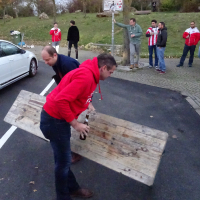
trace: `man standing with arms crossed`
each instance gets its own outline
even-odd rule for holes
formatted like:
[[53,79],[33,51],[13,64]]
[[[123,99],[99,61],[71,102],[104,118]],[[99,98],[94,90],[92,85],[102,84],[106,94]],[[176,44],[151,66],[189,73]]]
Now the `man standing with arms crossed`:
[[148,29],[146,33],[146,37],[150,38],[148,40],[149,57],[149,68],[152,68],[153,66],[153,57],[152,59],[153,52],[154,50],[155,58],[155,69],[158,69],[158,61],[156,49],[156,45],[157,41],[158,33],[157,21],[156,20],[152,20],[151,25],[152,23],[152,26],[148,28]]
[[87,60],[81,64],[79,68],[73,70],[63,77],[60,83],[46,98],[46,102],[41,113],[41,119],[40,128],[46,138],[49,139],[54,153],[55,165],[55,181],[57,200],[71,200],[71,197],[77,197],[88,198],[94,195],[90,190],[81,188],[77,182],[75,177],[70,168],[71,162],[71,151],[70,146],[71,126],[83,136],[88,134],[90,127],[77,121],[78,116],[85,110],[88,108],[92,96],[96,87],[100,80],[104,80],[112,75],[117,66],[115,59],[109,54],[102,54],[97,57],[93,58],[93,60]]
[[159,62],[159,69],[156,70],[159,72],[161,73],[159,74],[165,74],[166,72],[166,67],[164,59],[164,55],[166,46],[167,38],[167,27],[165,27],[165,23],[164,22],[160,22],[158,26],[159,30],[157,41],[156,46],[157,44],[157,54]]
[[184,63],[186,57],[188,53],[189,50],[190,52],[190,56],[189,60],[188,67],[192,67],[194,55],[195,50],[197,43],[198,45],[199,39],[199,34],[200,34],[198,29],[197,28],[196,26],[195,28],[195,23],[193,20],[190,25],[192,26],[186,30],[183,34],[183,38],[185,39],[185,44],[182,57],[181,56],[180,63],[176,66],[178,67],[182,67]]
[[[131,63],[130,69],[137,68],[135,69],[139,68],[138,64],[140,55],[141,43],[142,30],[140,26],[137,24],[136,23],[136,19],[132,18],[131,17],[129,24],[130,25],[124,25],[126,24],[119,23],[114,20],[115,24],[120,27],[125,28],[128,30],[129,37],[130,41],[130,65]],[[134,61],[134,57],[135,53],[137,56],[135,63]]]

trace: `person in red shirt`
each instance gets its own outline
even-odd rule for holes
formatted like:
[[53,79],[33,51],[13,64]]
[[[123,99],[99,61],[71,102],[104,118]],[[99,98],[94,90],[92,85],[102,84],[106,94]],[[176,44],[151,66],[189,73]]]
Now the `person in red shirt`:
[[94,57],[93,60],[87,60],[80,65],[79,68],[73,70],[64,76],[59,84],[46,98],[46,102],[41,113],[41,117],[40,128],[45,137],[49,139],[54,153],[55,165],[55,181],[57,200],[71,200],[71,197],[77,197],[88,198],[93,196],[93,192],[87,189],[81,188],[77,182],[73,173],[70,168],[71,162],[71,155],[70,142],[71,132],[70,128],[71,126],[83,136],[88,134],[90,127],[77,121],[78,116],[85,110],[88,108],[89,112],[93,109],[90,105],[91,99],[95,89],[100,80],[104,80],[112,75],[117,66],[114,57],[109,54],[101,54],[97,57]]
[[52,35],[52,45],[56,50],[58,54],[59,52],[59,46],[61,39],[61,31],[58,27],[58,23],[56,22],[55,21],[54,26],[50,31],[50,35]]
[[186,30],[183,34],[183,38],[185,39],[185,44],[182,57],[181,56],[180,63],[176,66],[178,67],[182,67],[184,63],[186,57],[189,51],[190,51],[190,56],[189,60],[188,67],[192,67],[194,57],[194,53],[196,48],[197,43],[198,45],[199,39],[199,34],[200,34],[198,29],[197,28],[196,26],[195,28],[195,23],[193,20],[190,25],[192,26]]

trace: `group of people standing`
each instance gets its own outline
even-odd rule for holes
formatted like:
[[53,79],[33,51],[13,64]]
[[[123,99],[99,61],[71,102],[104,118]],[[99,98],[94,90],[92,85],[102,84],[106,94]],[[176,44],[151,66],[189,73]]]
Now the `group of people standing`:
[[[157,26],[157,21],[152,19],[151,24],[146,33],[146,37],[148,37],[149,62],[149,68],[151,68],[155,67],[156,71],[157,71],[161,74],[165,74],[166,72],[166,67],[164,57],[167,41],[168,34],[167,33],[167,27],[166,27],[164,22],[160,22]],[[126,28],[129,34],[130,44],[130,69],[135,69],[139,68],[138,65],[140,55],[141,43],[141,37],[143,33],[141,27],[136,23],[136,19],[132,18],[131,17],[129,24],[130,25],[124,25],[126,24],[119,23],[114,20],[115,24],[119,26],[119,27]],[[189,60],[188,67],[192,67],[195,49],[200,39],[200,35],[199,30],[195,27],[195,23],[193,20],[191,23],[191,27],[184,32],[183,37],[185,40],[185,46],[183,52],[183,54],[177,67],[179,67],[183,66],[183,64],[188,53],[190,50],[190,56]],[[155,61],[153,65],[153,62],[153,54],[154,52]],[[136,54],[136,59],[134,62],[134,57]]]
[[[70,23],[70,27],[68,31],[67,39],[68,43],[68,56],[69,58],[71,54],[71,50],[73,44],[74,45],[76,56],[76,60],[78,60],[78,49],[79,35],[79,31],[76,25],[74,20],[71,20]],[[61,31],[58,27],[58,23],[56,22],[55,21],[54,26],[50,31],[50,35],[52,35],[52,45],[56,50],[58,54],[59,52],[59,46],[61,39]]]

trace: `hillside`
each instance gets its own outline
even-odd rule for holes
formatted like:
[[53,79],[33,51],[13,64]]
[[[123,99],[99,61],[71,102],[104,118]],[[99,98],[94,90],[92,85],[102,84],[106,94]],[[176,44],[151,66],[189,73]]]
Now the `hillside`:
[[[142,57],[146,57],[148,53],[147,43],[147,39],[145,36],[146,29],[150,26],[152,18],[158,21],[164,21],[168,29],[168,41],[166,51],[166,55],[172,57],[179,57],[182,53],[184,42],[182,35],[186,28],[190,27],[190,21],[194,20],[199,28],[200,30],[200,13],[153,13],[149,15],[135,16],[137,15],[130,14],[130,17],[134,17],[137,19],[137,23],[141,26],[144,33],[142,40]],[[67,33],[69,26],[69,21],[73,19],[78,27],[80,31],[80,41],[79,45],[85,45],[91,42],[96,43],[111,43],[111,18],[97,18],[95,14],[87,14],[87,18],[83,18],[83,13],[74,13],[70,14],[68,13],[57,17],[57,21],[62,32],[62,40],[61,45],[66,47],[66,41]],[[52,28],[52,19],[40,21],[37,17],[28,17],[26,18],[22,18],[14,19],[8,22],[4,25],[2,20],[0,20],[0,38],[10,40],[10,30],[17,30],[25,33],[25,41],[30,44],[39,45],[43,45],[47,44],[52,41],[48,31]],[[122,44],[123,38],[123,33],[121,28],[115,26],[115,44]],[[120,16],[116,17],[116,21],[122,22],[122,13]],[[197,56],[197,48],[195,54]]]

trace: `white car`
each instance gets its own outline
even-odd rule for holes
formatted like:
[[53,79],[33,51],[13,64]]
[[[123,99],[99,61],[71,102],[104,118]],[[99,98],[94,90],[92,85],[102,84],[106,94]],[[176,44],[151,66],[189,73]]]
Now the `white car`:
[[12,83],[13,83],[22,78],[29,75],[31,77],[36,75],[38,67],[38,61],[34,53],[27,51],[24,50],[10,42],[4,40],[0,40],[0,89]]

